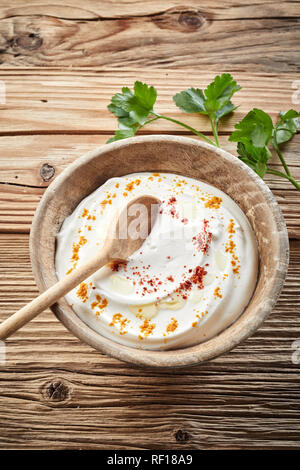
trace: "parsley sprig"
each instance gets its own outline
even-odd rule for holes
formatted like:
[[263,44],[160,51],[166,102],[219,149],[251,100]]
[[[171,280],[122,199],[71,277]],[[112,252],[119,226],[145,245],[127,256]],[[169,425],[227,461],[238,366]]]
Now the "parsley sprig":
[[[196,113],[207,116],[210,122],[215,141],[183,122],[157,112],[154,107],[157,99],[157,92],[155,88],[139,81],[135,81],[133,91],[127,87],[123,87],[120,93],[115,93],[107,109],[114,114],[118,120],[118,129],[108,143],[133,136],[143,127],[156,120],[163,119],[183,127],[213,145],[219,147],[218,125],[221,119],[238,108],[231,101],[233,95],[241,88],[230,74],[225,73],[215,77],[213,81],[203,90],[199,88],[189,88],[174,95],[173,99],[176,106],[186,113]],[[280,112],[279,119],[274,125],[270,116],[261,109],[254,108],[235,126],[235,130],[228,139],[237,143],[238,157],[258,174],[262,178],[267,174],[273,174],[288,179],[300,192],[300,185],[292,176],[281,150],[281,145],[291,139],[297,133],[300,113],[292,109],[286,112]],[[282,164],[284,172],[269,167],[268,163],[272,155],[270,148],[275,150]]]
[[173,99],[177,106],[186,113],[197,113],[209,116],[209,118],[216,144],[219,148],[218,129],[218,125],[221,118],[235,110],[237,107],[230,101],[234,93],[242,88],[233,79],[231,75],[225,73],[220,76],[216,76],[212,83],[210,83],[204,91],[198,88],[190,88],[175,95]]
[[[280,112],[279,120],[274,126],[270,116],[261,109],[253,108],[240,122],[235,125],[235,130],[231,135],[229,140],[237,143],[237,149],[239,158],[250,167],[262,178],[267,174],[273,174],[287,179],[300,191],[300,185],[292,176],[282,153],[280,149],[280,145],[289,141],[297,132],[299,125],[299,119],[300,113],[292,109],[286,112]],[[268,162],[272,155],[269,146],[273,147],[279,157],[285,172],[278,171],[269,167]]]
[[220,76],[216,76],[213,82],[203,91],[200,89],[191,88],[176,94],[173,98],[176,105],[186,113],[197,113],[207,115],[211,123],[213,133],[215,142],[210,139],[202,133],[183,122],[165,115],[158,113],[154,108],[157,97],[157,92],[155,88],[139,81],[135,81],[133,92],[127,87],[122,87],[122,92],[114,95],[108,108],[118,119],[118,129],[115,134],[108,142],[112,142],[121,139],[134,136],[142,127],[158,119],[162,119],[167,120],[183,127],[193,133],[199,136],[207,142],[211,144],[219,147],[218,132],[218,124],[220,119],[237,108],[230,101],[233,94],[241,88],[233,79],[230,74],[223,74]]

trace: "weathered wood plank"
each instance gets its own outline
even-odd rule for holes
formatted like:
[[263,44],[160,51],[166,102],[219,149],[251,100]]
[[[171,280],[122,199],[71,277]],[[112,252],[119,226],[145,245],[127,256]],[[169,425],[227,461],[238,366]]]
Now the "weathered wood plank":
[[[293,83],[297,80],[300,2],[261,0],[190,1],[186,7],[180,0],[151,1],[71,0],[67,4],[37,0],[12,0],[0,5],[0,78],[7,87],[7,105],[0,108],[0,321],[33,298],[37,292],[31,273],[28,250],[28,235],[1,232],[27,232],[36,206],[45,188],[71,161],[105,141],[115,128],[115,120],[105,111],[110,97],[125,84],[131,86],[137,77],[158,87],[159,95],[158,110],[183,120],[209,134],[207,120],[181,114],[171,102],[173,93],[189,86],[204,87],[217,72],[232,71],[244,88],[234,99],[242,107],[221,126],[223,148],[233,152],[235,146],[226,141],[236,122],[253,106],[261,107],[275,117],[279,110],[299,106],[299,94],[292,105]],[[299,448],[299,365],[292,362],[292,342],[300,337],[299,313],[300,241],[291,241],[291,262],[287,282],[274,312],[254,336],[226,356],[196,368],[169,372],[137,369],[104,356],[81,343],[63,328],[48,310],[7,341],[7,363],[0,367],[0,448],[111,448],[187,449],[196,448]],[[267,181],[281,205],[292,237],[300,237],[299,210],[299,194],[286,181],[268,176]],[[285,153],[293,174],[300,180],[299,139],[298,135],[287,147]],[[172,125],[157,123],[146,132],[183,133]],[[131,67],[145,67],[137,71]],[[273,159],[276,168],[279,160]],[[132,69],[120,71],[125,66]]]
[[[46,187],[66,166],[80,156],[100,145],[104,145],[109,136],[105,135],[74,135],[35,135],[0,137],[0,231],[11,232],[28,232],[35,209]],[[288,227],[290,237],[300,238],[300,195],[289,182],[279,177],[268,175],[266,181],[275,194],[284,214]],[[298,135],[286,147],[284,151],[288,164],[295,178],[300,179],[300,164],[298,154],[300,142],[300,136]],[[236,144],[228,142],[228,136],[222,135],[220,141],[223,148],[235,154]],[[274,156],[272,163],[274,168],[280,168],[280,161]]]
[[[45,312],[7,341],[6,364],[0,366],[0,448],[55,448],[142,449],[261,448],[299,448],[300,429],[299,390],[299,365],[292,363],[292,342],[300,337],[299,311],[300,305],[299,281],[300,277],[300,241],[291,241],[291,263],[286,284],[275,310],[254,336],[225,356],[201,366],[170,372],[135,368],[102,355],[74,338],[55,318],[51,312]],[[0,320],[4,319],[35,296],[37,292],[30,270],[27,235],[0,235]]]
[[[204,116],[185,114],[176,107],[172,99],[175,93],[189,87],[206,87],[216,74],[225,71],[221,66],[218,70],[208,72],[196,71],[198,72],[147,70],[114,71],[98,69],[94,71],[90,70],[78,69],[71,72],[61,72],[45,69],[28,71],[23,69],[0,70],[0,79],[6,84],[6,104],[0,106],[0,134],[31,133],[105,132],[110,133],[116,128],[116,121],[113,115],[106,109],[113,94],[121,90],[124,85],[132,87],[135,80],[139,79],[155,86],[158,90],[157,111],[183,121],[203,132],[210,132],[209,120]],[[292,100],[300,101],[299,94],[293,87],[297,78],[297,74],[253,74],[238,72],[233,75],[243,88],[234,97],[234,103],[241,106],[220,124],[220,132],[231,132],[235,123],[254,107],[261,107],[275,119],[280,110],[286,110],[293,106]],[[157,121],[148,126],[149,131],[166,132],[175,130],[173,123]],[[178,126],[176,131],[182,133],[183,128]]]
[[237,3],[227,2],[220,8],[220,3],[198,2],[189,2],[189,6],[183,6],[176,2],[161,4],[157,2],[146,2],[146,8],[143,12],[144,2],[130,2],[123,8],[124,2],[106,2],[100,7],[95,7],[96,1],[89,2],[79,9],[79,2],[75,1],[67,6],[56,4],[47,5],[34,2],[15,1],[7,7],[2,7],[0,25],[0,41],[3,65],[70,66],[111,66],[170,67],[174,68],[201,67],[216,63],[231,70],[238,69],[246,64],[248,71],[299,71],[297,48],[299,40],[299,25],[300,7],[297,2],[286,2],[285,6],[281,3],[258,2],[243,6],[241,1]]
[[[5,136],[0,137],[0,182],[18,185],[40,187],[44,188],[65,168],[73,161],[84,154],[98,146],[105,145],[105,142],[109,139],[110,135],[102,135],[94,134],[88,135],[68,134],[66,135],[39,135]],[[281,148],[286,158],[287,163],[295,174],[295,178],[300,177],[300,163],[299,156],[300,134],[298,134],[287,144]],[[236,155],[236,143],[228,141],[228,136],[220,135],[220,146],[230,152]],[[277,180],[280,184],[279,189],[287,190],[294,188],[288,181],[281,178],[278,180],[270,174],[270,182],[273,186]],[[271,161],[273,167],[279,169],[280,165],[279,159],[275,155]],[[55,169],[54,171],[47,168],[47,164]],[[201,141],[197,136],[190,136]],[[138,135],[145,134],[140,131]]]
[[184,7],[182,0],[145,0],[141,1],[137,0],[129,0],[125,2],[118,0],[105,0],[100,2],[97,0],[86,0],[83,5],[81,0],[69,0],[67,5],[60,2],[40,0],[12,0],[7,4],[0,5],[0,18],[8,18],[13,16],[32,15],[45,15],[63,19],[83,19],[90,20],[104,18],[116,18],[157,15],[168,10],[178,8],[189,10],[190,9],[206,12],[215,19],[242,19],[268,17],[284,17],[299,16],[299,7],[296,2],[290,1],[257,0],[246,3],[242,0],[223,0],[221,4],[218,0],[204,1],[199,6],[199,0],[189,0],[188,7]]

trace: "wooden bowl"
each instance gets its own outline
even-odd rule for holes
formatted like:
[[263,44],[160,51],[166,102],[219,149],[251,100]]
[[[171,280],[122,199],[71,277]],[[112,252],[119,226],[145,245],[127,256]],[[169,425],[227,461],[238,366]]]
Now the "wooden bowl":
[[255,332],[272,310],[283,286],[288,266],[289,248],[286,226],[277,202],[268,187],[254,172],[237,158],[222,150],[190,138],[171,136],[143,136],[129,139],[102,146],[78,159],[60,174],[46,191],[37,209],[32,225],[30,241],[32,267],[38,288],[43,291],[57,281],[54,264],[55,244],[55,237],[64,219],[73,211],[80,201],[110,178],[136,172],[170,172],[198,179],[213,185],[225,192],[239,205],[249,219],[257,238],[260,261],[260,266],[257,286],[249,304],[240,317],[230,326],[213,338],[203,343],[182,349],[163,351],[150,351],[126,347],[104,337],[82,322],[65,300],[61,300],[51,308],[56,316],[73,334],[96,349],[121,360],[139,365],[153,366],[165,368],[194,365],[216,357],[230,350],[250,335]]

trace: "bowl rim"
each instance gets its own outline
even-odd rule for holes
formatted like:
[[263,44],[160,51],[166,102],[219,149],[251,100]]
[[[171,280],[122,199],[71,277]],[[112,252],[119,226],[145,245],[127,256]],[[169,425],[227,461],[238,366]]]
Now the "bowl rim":
[[[242,320],[243,314],[238,318],[243,321],[236,321],[208,341],[182,349],[172,350],[156,351],[127,347],[105,337],[93,330],[87,325],[74,313],[71,319],[65,314],[59,302],[51,307],[51,309],[64,326],[77,337],[94,348],[110,356],[131,364],[168,369],[176,367],[192,366],[215,358],[229,351],[246,339],[256,331],[270,313],[275,305],[284,284],[289,262],[289,241],[286,225],[280,208],[271,190],[255,172],[235,156],[224,150],[198,140],[188,137],[169,135],[150,135],[129,138],[100,146],[78,158],[64,169],[48,187],[42,196],[33,218],[30,234],[30,256],[34,277],[40,291],[47,289],[39,261],[39,233],[45,207],[54,196],[57,188],[80,166],[89,164],[93,159],[111,151],[130,146],[135,143],[150,142],[178,143],[207,149],[214,152],[218,156],[236,165],[251,178],[263,194],[269,207],[277,229],[279,252],[279,261],[277,266],[276,273],[273,277],[271,287],[272,295],[260,309],[256,317],[252,317],[246,322]],[[228,338],[228,332],[232,332],[232,336]],[[245,323],[248,328],[243,328]]]

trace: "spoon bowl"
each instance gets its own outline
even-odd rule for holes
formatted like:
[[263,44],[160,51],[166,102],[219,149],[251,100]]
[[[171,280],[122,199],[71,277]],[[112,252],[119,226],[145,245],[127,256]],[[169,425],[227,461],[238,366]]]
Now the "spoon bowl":
[[[144,195],[134,199],[128,203],[121,213],[116,222],[115,227],[108,235],[107,242],[112,244],[111,245],[110,249],[116,259],[125,260],[136,251],[140,248],[149,234],[156,219],[160,202],[158,199],[150,195]],[[138,219],[139,224],[137,228],[134,223]]]
[[[120,215],[112,226],[111,230],[107,237],[101,250],[94,256],[78,267],[69,271],[67,275],[61,279],[35,299],[11,316],[0,325],[0,340],[5,339],[32,319],[44,310],[56,302],[71,290],[80,285],[79,290],[84,288],[82,282],[106,264],[114,262],[123,262],[131,255],[140,248],[151,230],[152,224],[157,214],[157,209],[154,211],[150,209],[158,206],[159,201],[152,196],[144,195],[135,199],[125,206]],[[130,226],[136,217],[136,212],[139,212],[139,221],[140,225],[143,230],[130,230]]]

